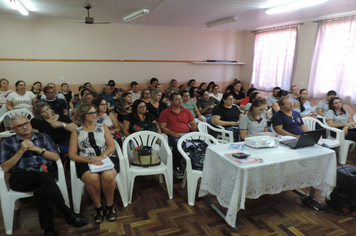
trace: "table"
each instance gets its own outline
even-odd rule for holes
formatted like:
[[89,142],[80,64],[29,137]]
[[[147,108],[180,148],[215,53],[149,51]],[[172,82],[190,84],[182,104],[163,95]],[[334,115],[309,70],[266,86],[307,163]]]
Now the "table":
[[256,149],[245,146],[244,153],[249,153],[252,157],[263,158],[263,163],[258,162],[245,164],[239,164],[225,155],[227,153],[232,153],[240,151],[238,150],[229,148],[231,144],[225,144],[221,145],[210,145],[207,149],[199,194],[199,197],[204,196],[210,193],[216,196],[221,206],[228,208],[225,219],[230,226],[235,227],[236,219],[238,211],[245,208],[245,198],[256,199],[264,194],[276,194],[287,190],[291,190],[299,188],[312,187],[322,190],[322,195],[328,198],[333,189],[336,185],[337,163],[335,152],[333,150],[321,147],[317,145],[294,150],[284,146],[280,145],[276,148],[266,148]]

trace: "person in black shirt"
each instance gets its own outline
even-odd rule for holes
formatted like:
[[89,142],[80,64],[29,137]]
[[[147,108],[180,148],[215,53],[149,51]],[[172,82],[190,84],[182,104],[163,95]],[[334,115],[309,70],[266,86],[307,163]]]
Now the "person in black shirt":
[[240,104],[241,100],[246,97],[246,94],[240,89],[242,88],[241,83],[240,81],[235,81],[233,87],[233,91],[230,92],[233,96],[235,100],[234,103],[235,104]]
[[147,111],[154,116],[155,120],[157,120],[159,119],[159,115],[163,110],[167,108],[167,106],[163,101],[162,103],[161,98],[162,94],[160,90],[155,89],[151,91],[151,100],[148,104],[147,102]]
[[229,94],[224,94],[222,100],[221,100],[219,105],[214,108],[212,112],[213,118],[213,122],[215,125],[219,125],[223,126],[227,130],[233,131],[234,133],[234,137],[235,141],[238,140],[238,129],[239,121],[243,114],[240,110],[238,106],[234,104],[234,98],[232,94],[228,93]]

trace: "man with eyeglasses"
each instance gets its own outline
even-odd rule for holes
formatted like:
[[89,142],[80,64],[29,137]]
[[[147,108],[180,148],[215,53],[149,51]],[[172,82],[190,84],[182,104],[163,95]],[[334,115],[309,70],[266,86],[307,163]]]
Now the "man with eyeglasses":
[[286,136],[291,136],[299,138],[300,134],[304,132],[309,131],[308,127],[305,125],[299,113],[293,110],[294,109],[292,100],[288,97],[284,97],[278,101],[278,103],[281,109],[272,116],[272,120],[273,126],[276,132],[281,135]]
[[51,87],[47,86],[43,89],[44,95],[47,97],[43,100],[40,100],[36,102],[43,101],[44,101],[48,103],[55,114],[68,116],[69,113],[66,101],[62,99],[59,99],[55,97],[55,90]]
[[[58,93],[56,90],[56,86],[55,84],[50,82],[50,83],[47,84],[47,86],[52,88],[53,90],[54,88],[55,96],[56,98],[65,100],[66,101],[65,97],[62,93]],[[46,99],[46,95],[44,93],[41,97],[42,100],[45,100]]]
[[141,92],[139,90],[139,85],[136,81],[132,81],[130,85],[131,91],[130,91],[132,94],[132,103],[136,100],[140,99],[141,95]]
[[55,181],[53,174],[53,167],[52,162],[59,160],[58,149],[54,143],[47,134],[39,133],[33,133],[30,121],[25,117],[15,116],[11,118],[11,128],[17,134],[7,138],[1,143],[0,154],[0,158],[1,168],[6,172],[11,173],[9,181],[11,190],[25,192],[33,191],[36,202],[38,208],[40,225],[44,231],[44,235],[58,235],[54,229],[53,207],[58,207],[66,219],[67,223],[76,227],[81,227],[87,225],[90,221],[82,216],[74,213],[71,209],[66,206],[61,192]]
[[177,145],[179,138],[183,136],[186,133],[193,131],[197,131],[198,127],[191,112],[187,109],[182,106],[182,97],[177,93],[173,93],[169,98],[171,106],[162,111],[159,118],[161,129],[164,133],[168,135],[169,144],[172,148],[173,162],[173,173],[177,179],[182,179],[184,176],[183,172],[180,169],[180,162],[182,157],[178,150]]

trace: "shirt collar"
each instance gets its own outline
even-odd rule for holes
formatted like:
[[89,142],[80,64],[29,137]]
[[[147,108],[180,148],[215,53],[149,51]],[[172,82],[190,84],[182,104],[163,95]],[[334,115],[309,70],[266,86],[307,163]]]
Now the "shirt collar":
[[[22,141],[24,140],[18,135],[17,136],[16,134],[15,139],[17,142]],[[36,134],[33,132],[32,131],[31,140],[37,139],[37,134]]]

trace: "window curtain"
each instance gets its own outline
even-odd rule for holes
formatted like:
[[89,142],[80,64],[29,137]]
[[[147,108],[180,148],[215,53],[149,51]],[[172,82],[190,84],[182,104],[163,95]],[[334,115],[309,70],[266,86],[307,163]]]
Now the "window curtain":
[[336,21],[326,22],[319,22],[317,35],[309,79],[308,93],[313,97],[323,98],[329,90],[335,90],[343,101],[354,103],[356,102],[356,22],[356,18],[350,18],[348,19],[341,19]]
[[297,37],[297,27],[288,28],[266,32],[257,32],[255,36],[254,53],[252,77],[251,82],[255,85],[253,86],[260,90],[271,91],[275,87],[281,87],[282,89],[289,90],[291,84],[294,66],[294,57],[296,49]]

